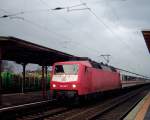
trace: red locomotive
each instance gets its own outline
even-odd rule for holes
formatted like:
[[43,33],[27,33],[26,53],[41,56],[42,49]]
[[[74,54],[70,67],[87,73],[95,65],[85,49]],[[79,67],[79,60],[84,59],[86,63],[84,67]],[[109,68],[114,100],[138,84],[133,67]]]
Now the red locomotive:
[[52,76],[52,78],[50,84],[51,87],[49,88],[53,91],[53,95],[57,96],[61,95],[70,97],[78,95],[79,96],[83,96],[87,95],[101,92],[116,89],[120,89],[122,86],[120,78],[120,73],[114,68],[107,65],[102,64],[94,62],[95,61],[86,60],[84,61],[74,61],[58,62],[53,65]]

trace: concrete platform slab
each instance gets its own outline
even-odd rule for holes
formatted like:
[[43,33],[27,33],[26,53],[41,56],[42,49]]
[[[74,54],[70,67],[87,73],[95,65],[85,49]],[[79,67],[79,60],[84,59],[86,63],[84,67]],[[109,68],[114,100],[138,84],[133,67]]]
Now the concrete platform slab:
[[[141,103],[140,101],[138,105],[137,103],[137,106],[123,119],[126,120],[144,120],[146,114],[150,105],[150,91],[141,101]],[[150,120],[149,118],[148,120]]]
[[150,120],[150,105],[149,108],[144,119],[145,120]]
[[39,92],[34,92],[20,93],[7,94],[3,94],[2,97],[2,106],[0,106],[0,108],[5,107],[9,107],[15,105],[28,104],[26,103],[37,102],[43,100],[45,100],[49,98],[49,91],[47,91],[47,95],[46,99],[43,99],[42,92],[43,91],[37,91]]

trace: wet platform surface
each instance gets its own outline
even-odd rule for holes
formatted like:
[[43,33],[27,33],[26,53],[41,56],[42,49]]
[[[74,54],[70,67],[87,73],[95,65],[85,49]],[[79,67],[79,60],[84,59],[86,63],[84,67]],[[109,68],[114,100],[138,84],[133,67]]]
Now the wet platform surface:
[[42,91],[37,91],[39,92],[34,92],[20,93],[5,94],[2,94],[2,106],[0,106],[0,108],[4,107],[8,107],[16,105],[24,104],[28,103],[37,102],[43,100],[49,99],[49,91],[46,92],[46,98],[43,98],[43,96]]
[[135,106],[135,108],[123,119],[126,120],[150,120],[150,92]]
[[150,120],[150,105],[148,109],[148,110],[145,116],[144,120]]

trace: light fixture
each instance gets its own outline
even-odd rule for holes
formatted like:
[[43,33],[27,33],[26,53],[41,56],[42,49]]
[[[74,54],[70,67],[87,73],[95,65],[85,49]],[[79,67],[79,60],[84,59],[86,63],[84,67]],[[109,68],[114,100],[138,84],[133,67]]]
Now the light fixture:
[[55,84],[52,85],[55,89],[56,85]]
[[76,85],[74,84],[71,86],[74,88],[76,88]]

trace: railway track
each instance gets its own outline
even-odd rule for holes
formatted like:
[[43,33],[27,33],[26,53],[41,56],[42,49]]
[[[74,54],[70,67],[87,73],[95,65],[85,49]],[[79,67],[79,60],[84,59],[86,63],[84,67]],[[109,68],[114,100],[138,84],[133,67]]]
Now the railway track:
[[[51,108],[51,109],[57,106],[57,101],[55,100],[44,100],[46,101],[42,101],[31,103],[19,105],[9,107],[1,108],[0,111],[0,116],[1,120],[10,120],[14,119],[18,116],[21,116],[26,115],[30,113],[30,114],[35,112],[42,111],[45,109],[47,109]],[[55,106],[54,104],[55,102]],[[39,109],[40,108],[42,109]]]
[[29,115],[22,117],[17,118],[16,120],[42,120],[47,117],[50,116],[52,116],[63,113],[64,112],[71,110],[65,107],[60,107],[58,108],[52,109],[45,111],[30,115]]
[[132,96],[126,97],[128,98],[124,98],[121,100],[120,98],[120,101],[111,105],[103,110],[96,113],[88,118],[90,120],[111,120],[109,119],[114,120],[121,120],[134,108],[137,103],[139,103],[140,100],[145,96],[147,92],[146,91],[144,92],[135,94]]
[[148,91],[148,90],[144,88],[140,88],[142,89],[135,90],[126,94],[108,101],[102,104],[101,103],[88,108],[86,107],[75,109],[71,110],[73,111],[64,112],[64,113],[49,117],[43,120],[46,120],[80,120],[119,120],[123,119],[132,108],[145,96]]
[[[56,100],[45,101],[27,104],[11,107],[0,109],[0,116],[1,120],[10,120],[14,119],[19,120],[64,120],[110,120],[119,120],[123,118],[140,100],[144,97],[148,90],[144,87],[142,87],[142,88],[131,91],[127,93],[124,93],[124,95],[114,97],[106,99],[106,100],[95,102],[97,103],[91,103],[83,105],[77,106],[72,106],[70,107],[58,104]],[[9,117],[8,115],[9,113]]]

